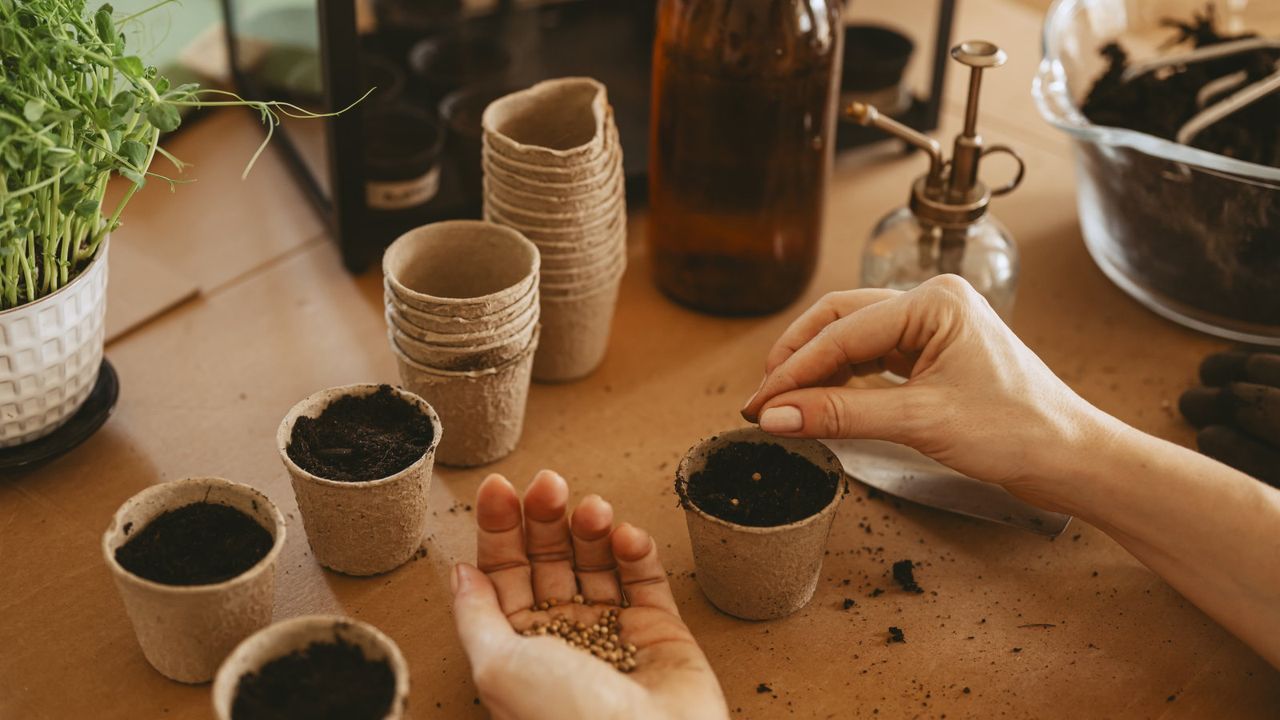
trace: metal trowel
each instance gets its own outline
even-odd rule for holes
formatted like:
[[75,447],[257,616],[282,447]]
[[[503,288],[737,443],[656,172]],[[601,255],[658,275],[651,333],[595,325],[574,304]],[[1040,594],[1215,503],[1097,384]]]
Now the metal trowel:
[[1042,510],[1017,499],[1001,487],[979,481],[959,473],[910,448],[893,443],[873,440],[822,440],[838,456],[846,473],[858,481],[891,495],[927,506],[967,516],[1009,525],[1052,537],[1059,535],[1067,526],[1072,516]]

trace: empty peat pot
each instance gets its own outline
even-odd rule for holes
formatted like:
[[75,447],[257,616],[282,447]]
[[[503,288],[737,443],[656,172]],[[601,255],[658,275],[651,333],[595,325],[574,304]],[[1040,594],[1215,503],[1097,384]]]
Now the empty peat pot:
[[830,528],[845,489],[842,467],[836,455],[817,441],[773,437],[755,428],[743,428],[703,439],[688,452],[677,469],[676,489],[686,516],[699,585],[710,601],[723,612],[747,620],[766,620],[788,616],[808,603],[816,588]]
[[275,623],[241,642],[219,667],[212,691],[214,710],[219,720],[246,720],[292,718],[340,717],[346,720],[398,720],[405,715],[410,686],[407,664],[397,644],[375,627],[354,619],[336,616],[304,616]]
[[209,681],[224,658],[240,641],[271,622],[275,582],[275,566],[286,535],[284,517],[266,495],[249,486],[219,478],[203,477],[178,480],[151,486],[129,499],[118,509],[102,538],[103,552],[146,659],[163,675],[179,682],[198,683]]
[[436,450],[444,430],[435,410],[418,395],[386,385],[357,384],[321,390],[295,405],[283,419],[277,433],[278,452],[291,478],[311,549],[320,565],[343,574],[362,576],[388,572],[410,559],[418,551],[426,529],[428,500]]
[[593,79],[584,77],[566,77],[544,81],[491,102],[481,117],[486,144],[501,158],[543,167],[571,170],[579,168],[595,169],[601,162],[606,169],[610,160],[606,142],[613,120],[605,85]]
[[394,299],[407,306],[428,314],[472,320],[501,313],[515,303],[527,300],[530,292],[538,283],[540,256],[536,246],[514,229],[483,221],[456,220],[428,224],[408,231],[391,244],[383,256],[384,280]]
[[432,399],[450,425],[450,441],[440,447],[439,456],[441,464],[457,467],[473,467],[488,464],[509,455],[516,447],[522,434],[527,400],[535,354],[540,343],[540,331],[536,326],[529,344],[520,355],[500,365],[472,370],[448,370],[427,366],[409,356],[391,336],[389,344],[396,358],[402,382],[412,391]]

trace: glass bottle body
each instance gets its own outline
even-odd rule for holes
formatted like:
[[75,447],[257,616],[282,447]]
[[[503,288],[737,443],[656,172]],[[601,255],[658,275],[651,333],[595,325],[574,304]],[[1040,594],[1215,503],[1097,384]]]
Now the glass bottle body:
[[864,248],[861,265],[861,286],[908,290],[937,275],[951,273],[963,277],[980,293],[1005,320],[1009,320],[1016,294],[1019,266],[1018,251],[1011,235],[997,219],[989,214],[963,229],[947,230],[923,224],[904,206],[880,220]]
[[649,244],[655,283],[679,303],[712,313],[733,315],[770,313],[787,305],[802,293],[812,276],[818,256],[827,179],[830,172],[842,33],[838,0],[661,0],[654,52],[650,155],[650,199]]

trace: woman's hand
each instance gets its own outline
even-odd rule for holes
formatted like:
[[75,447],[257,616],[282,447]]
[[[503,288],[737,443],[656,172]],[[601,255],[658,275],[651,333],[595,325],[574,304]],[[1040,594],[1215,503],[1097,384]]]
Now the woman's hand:
[[[612,507],[597,495],[587,496],[567,519],[568,484],[558,474],[542,470],[527,488],[523,503],[505,477],[490,475],[477,492],[477,566],[458,564],[452,574],[455,620],[483,703],[498,720],[569,720],[593,718],[682,718],[716,720],[729,716],[717,679],[698,645],[681,619],[654,542],[646,532],[625,523],[614,528]],[[588,653],[551,637],[524,637],[517,633],[558,616],[593,625],[604,611],[617,608],[621,642],[635,645],[637,666],[626,675]],[[535,605],[554,600],[551,610],[536,610]],[[578,594],[587,604],[570,602]]]
[[[742,412],[768,432],[788,436],[883,439],[906,444],[972,477],[1000,484],[1029,502],[1075,514],[1102,529],[1206,612],[1280,668],[1280,492],[1213,460],[1140,432],[1094,408],[1065,386],[1004,324],[965,280],[941,275],[906,293],[868,289],[828,295],[786,330],[768,357],[766,379]],[[887,369],[909,378],[905,384],[891,388],[859,389],[842,387],[852,372]]]
[[[981,296],[957,276],[939,276],[908,292],[868,289],[829,294],[798,318],[775,344],[767,358],[765,379],[742,413],[772,434],[795,437],[883,439],[908,445],[969,476],[999,484],[1038,504],[1058,508],[1060,495],[1048,479],[1056,467],[1087,447],[1110,439],[1116,423],[1072,392],[1009,330]],[[843,387],[853,373],[888,369],[909,379],[904,385],[886,388],[864,389]]]

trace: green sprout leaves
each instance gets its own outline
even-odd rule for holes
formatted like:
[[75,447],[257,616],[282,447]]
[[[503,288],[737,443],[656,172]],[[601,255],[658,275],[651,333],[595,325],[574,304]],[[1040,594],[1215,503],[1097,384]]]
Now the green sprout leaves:
[[[339,113],[315,113],[283,102],[245,100],[235,94],[186,84],[175,87],[140,57],[126,53],[125,35],[119,29],[139,16],[177,0],[162,0],[125,18],[116,17],[110,4],[89,11],[85,0],[0,0],[0,310],[12,308],[52,293],[72,280],[95,256],[105,235],[119,225],[121,212],[148,177],[158,177],[174,185],[175,181],[157,174],[150,168],[157,153],[181,170],[184,164],[158,146],[159,137],[180,127],[182,107],[247,106],[257,110],[267,128],[266,138],[247,162],[247,175],[283,116],[316,118]],[[103,208],[108,182],[115,175],[131,183],[114,207]]]

